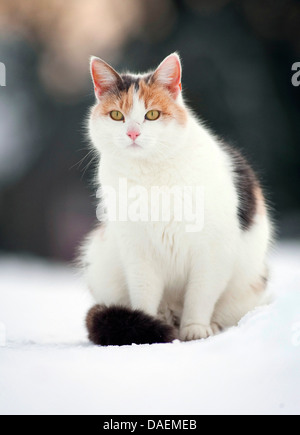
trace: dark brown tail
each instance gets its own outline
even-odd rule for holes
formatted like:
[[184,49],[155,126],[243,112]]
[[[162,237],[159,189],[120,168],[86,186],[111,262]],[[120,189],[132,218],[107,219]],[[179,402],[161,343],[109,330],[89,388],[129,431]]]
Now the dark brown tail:
[[171,343],[175,338],[175,332],[173,328],[159,320],[144,313],[138,310],[132,310],[124,307],[114,306],[108,308],[100,305],[96,305],[87,313],[86,323],[90,341],[97,345],[106,346],[118,346],[138,344]]

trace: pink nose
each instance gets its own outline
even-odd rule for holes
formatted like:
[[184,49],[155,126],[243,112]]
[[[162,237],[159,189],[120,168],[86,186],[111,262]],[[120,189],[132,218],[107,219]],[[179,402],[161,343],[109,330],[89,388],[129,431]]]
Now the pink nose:
[[141,133],[135,130],[131,130],[127,132],[127,134],[134,142],[141,134]]

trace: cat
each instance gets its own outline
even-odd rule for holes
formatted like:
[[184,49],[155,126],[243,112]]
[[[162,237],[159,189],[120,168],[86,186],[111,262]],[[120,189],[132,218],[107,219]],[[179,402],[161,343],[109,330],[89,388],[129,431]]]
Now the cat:
[[81,260],[89,288],[97,304],[89,311],[86,321],[90,340],[97,345],[129,345],[133,343],[165,343],[178,339],[188,341],[208,338],[238,323],[248,312],[268,302],[268,275],[267,254],[273,238],[273,227],[262,189],[255,174],[245,159],[235,150],[213,135],[185,104],[182,94],[182,67],[179,55],[175,52],[164,60],[154,72],[139,75],[118,73],[104,61],[94,56],[91,60],[91,73],[95,90],[96,103],[91,109],[88,126],[90,139],[99,156],[98,183],[120,194],[120,180],[126,180],[128,188],[136,188],[136,195],[150,193],[152,187],[187,187],[193,202],[196,186],[202,187],[204,192],[203,209],[204,222],[202,228],[187,231],[187,222],[176,220],[172,212],[168,221],[154,221],[113,220],[108,218],[112,201],[100,197],[101,209],[107,208],[106,216],[83,244]]

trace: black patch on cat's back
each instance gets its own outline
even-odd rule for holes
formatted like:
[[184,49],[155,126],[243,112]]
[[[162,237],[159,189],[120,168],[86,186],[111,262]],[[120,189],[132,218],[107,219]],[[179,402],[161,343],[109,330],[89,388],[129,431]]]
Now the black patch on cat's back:
[[141,80],[142,80],[147,83],[149,83],[152,77],[152,73],[146,75],[138,77],[130,75],[131,74],[123,74],[121,75],[122,83],[118,84],[119,90],[128,92],[128,91],[133,85],[138,92],[139,88]]
[[249,230],[252,225],[253,224],[257,209],[257,202],[255,192],[259,185],[257,177],[255,173],[247,161],[238,150],[235,149],[228,145],[224,145],[223,147],[231,159],[233,171],[235,187],[236,189],[239,201],[238,210],[238,216],[241,229],[245,231]]

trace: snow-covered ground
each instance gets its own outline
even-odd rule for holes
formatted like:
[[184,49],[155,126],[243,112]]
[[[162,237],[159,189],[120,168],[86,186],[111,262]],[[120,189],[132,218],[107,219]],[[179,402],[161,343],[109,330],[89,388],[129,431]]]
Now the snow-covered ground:
[[84,317],[91,304],[90,298],[79,278],[71,268],[28,259],[0,258],[0,414],[208,414],[300,414],[300,244],[285,243],[280,245],[272,259],[273,276],[271,286],[276,295],[276,300],[271,306],[258,309],[245,317],[238,326],[219,336],[203,341],[165,345],[98,348],[88,344],[84,327]]

